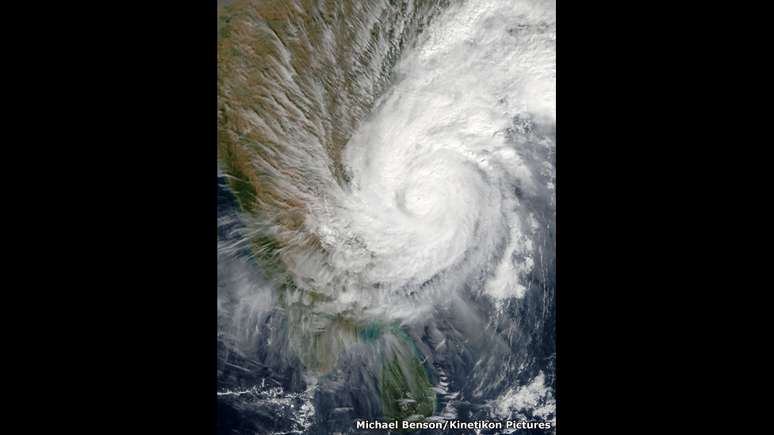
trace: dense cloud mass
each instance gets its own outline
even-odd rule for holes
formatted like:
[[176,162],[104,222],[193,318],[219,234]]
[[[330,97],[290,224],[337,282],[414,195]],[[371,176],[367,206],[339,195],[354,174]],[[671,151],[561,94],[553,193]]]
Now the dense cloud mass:
[[219,336],[219,428],[222,433],[304,433],[357,432],[356,419],[515,419],[555,421],[554,380],[555,125],[555,3],[551,1],[300,1],[238,1],[221,7],[219,50],[219,161],[221,169],[218,312]]

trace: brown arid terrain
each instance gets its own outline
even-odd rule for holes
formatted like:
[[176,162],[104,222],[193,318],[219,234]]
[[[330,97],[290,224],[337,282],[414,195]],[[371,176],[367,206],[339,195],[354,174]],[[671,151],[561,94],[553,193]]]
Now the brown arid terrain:
[[[225,2],[219,7],[218,42],[218,91],[219,159],[244,210],[251,213],[262,213],[275,224],[296,231],[302,226],[304,202],[303,193],[290,191],[288,184],[307,192],[332,181],[343,183],[346,179],[340,158],[341,152],[358,123],[369,111],[390,80],[390,71],[405,44],[411,43],[411,35],[416,35],[431,15],[426,10],[440,8],[435,2],[273,0],[235,0]],[[317,172],[301,166],[294,154],[311,152],[320,165]],[[405,21],[390,19],[395,13],[409,18]],[[278,188],[277,180],[288,183]],[[416,10],[407,10],[410,3]]]

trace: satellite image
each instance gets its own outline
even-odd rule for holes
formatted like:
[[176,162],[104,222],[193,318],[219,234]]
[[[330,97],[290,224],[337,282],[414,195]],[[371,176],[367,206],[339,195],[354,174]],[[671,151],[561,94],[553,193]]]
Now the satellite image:
[[218,0],[218,201],[217,378],[218,434],[444,433],[556,433],[555,295],[556,9],[555,0]]

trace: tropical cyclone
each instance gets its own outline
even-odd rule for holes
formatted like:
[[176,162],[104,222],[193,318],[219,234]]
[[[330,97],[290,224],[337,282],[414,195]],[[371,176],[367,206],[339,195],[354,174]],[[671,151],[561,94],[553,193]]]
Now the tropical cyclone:
[[[476,405],[472,423],[486,422],[494,408],[501,419],[552,418],[555,183],[555,2],[525,0],[427,1],[391,0],[362,2],[310,0],[235,0],[223,19],[219,47],[219,157],[221,173],[236,201],[234,209],[221,209],[218,300],[221,359],[218,387],[225,391],[247,391],[269,378],[279,393],[265,394],[257,389],[254,396],[275,408],[287,402],[304,403],[304,416],[293,415],[284,431],[341,432],[357,418],[406,420],[442,414],[446,423],[468,424],[457,418],[456,406]],[[218,398],[248,420],[255,403],[240,402],[253,396],[225,394]],[[496,406],[491,402],[500,396],[513,398]]]
[[[532,196],[552,196],[552,179],[540,179],[534,172],[552,170],[548,161],[541,162],[542,167],[530,167],[514,139],[514,118],[533,131],[538,125],[555,122],[553,33],[546,31],[551,24],[545,11],[528,2],[472,1],[446,11],[418,40],[417,48],[408,52],[395,67],[396,82],[377,103],[374,112],[360,125],[346,145],[342,159],[348,184],[341,189],[337,184],[320,192],[320,200],[309,200],[305,227],[318,236],[326,259],[318,261],[322,270],[305,258],[294,271],[300,282],[312,282],[340,302],[335,306],[367,309],[397,317],[413,314],[426,300],[429,306],[437,297],[445,298],[473,276],[487,274],[498,260],[511,265],[507,279],[491,274],[489,289],[499,296],[519,295],[522,277],[532,267],[534,217],[522,202]],[[518,37],[529,28],[538,29],[529,39]],[[551,141],[537,141],[551,153]],[[406,304],[406,295],[417,295]],[[515,265],[513,254],[521,254]],[[355,301],[351,292],[361,295]]]

